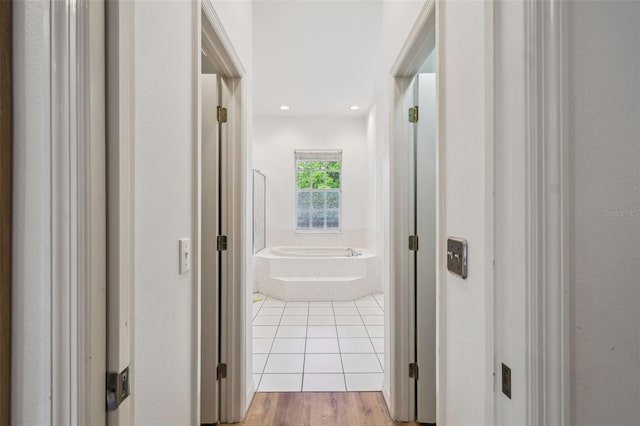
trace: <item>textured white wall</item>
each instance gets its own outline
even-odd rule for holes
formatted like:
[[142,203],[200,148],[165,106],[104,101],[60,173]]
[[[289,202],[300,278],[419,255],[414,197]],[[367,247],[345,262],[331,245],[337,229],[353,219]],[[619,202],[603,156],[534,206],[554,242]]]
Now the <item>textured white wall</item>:
[[[268,118],[254,119],[253,138],[254,166],[266,175],[267,189],[266,195],[267,209],[267,246],[289,243],[299,245],[334,245],[339,244],[356,245],[366,243],[367,224],[371,223],[370,212],[366,208],[369,204],[369,186],[374,177],[367,174],[366,152],[367,148],[366,131],[366,121],[362,118]],[[304,233],[294,234],[295,218],[295,203],[294,149],[333,149],[343,149],[342,196],[342,234]]]
[[179,276],[178,239],[194,236],[194,162],[193,149],[196,138],[194,123],[195,108],[193,79],[195,74],[194,35],[196,24],[194,11],[195,2],[136,2],[135,9],[135,231],[134,373],[135,423],[142,425],[166,425],[195,423],[192,410],[195,397],[193,384],[195,327],[194,318],[194,271]]
[[491,178],[493,174],[491,145],[493,140],[489,130],[492,123],[490,97],[491,75],[488,71],[493,58],[488,48],[492,41],[490,14],[486,9],[492,5],[484,1],[446,1],[441,31],[444,43],[443,59],[444,63],[444,94],[446,101],[444,106],[446,153],[445,176],[445,235],[468,239],[468,278],[464,280],[448,272],[443,275],[446,342],[439,355],[445,364],[445,390],[440,397],[444,399],[446,425],[488,424],[491,420],[490,415],[493,396],[492,288],[491,270],[492,224]]
[[[196,284],[194,270],[183,275],[178,272],[178,238],[194,237],[196,200],[195,195],[196,98],[194,79],[196,72],[196,49],[198,21],[198,3],[178,1],[148,1],[135,4],[135,273],[136,277],[134,310],[135,420],[138,425],[161,425],[196,424],[197,398],[195,380],[196,344]],[[213,3],[220,18],[246,69],[251,61],[250,47],[251,2],[223,2]]]
[[378,198],[382,197],[382,188],[379,187],[378,180],[380,173],[377,162],[377,157],[378,139],[381,138],[377,117],[378,112],[376,103],[371,108],[366,118],[366,141],[365,158],[366,174],[368,177],[366,184],[366,194],[368,203],[366,208],[369,213],[366,224],[367,232],[367,246],[372,250],[377,252],[379,247],[377,243],[377,234],[384,228],[378,226],[378,217],[380,213],[377,208]]
[[640,416],[640,271],[640,2],[581,2],[575,1],[568,5],[568,77],[569,87],[568,108],[570,179],[570,255],[572,307],[571,340],[572,422],[577,425],[624,425],[637,424]]
[[495,98],[495,260],[495,343],[494,370],[496,374],[496,383],[500,383],[502,362],[510,367],[512,376],[512,399],[507,398],[498,387],[494,395],[496,424],[505,425],[527,424],[527,405],[527,321],[526,290],[527,276],[526,260],[527,227],[524,219],[529,213],[526,197],[527,174],[526,157],[528,142],[526,137],[525,66],[526,56],[521,53],[526,49],[525,33],[522,26],[526,4],[522,1],[496,2],[495,24],[495,79],[496,83]]
[[383,71],[386,76],[395,62],[399,53],[405,42],[419,14],[426,2],[425,0],[409,0],[405,1],[387,0],[383,2],[383,58],[384,62]]

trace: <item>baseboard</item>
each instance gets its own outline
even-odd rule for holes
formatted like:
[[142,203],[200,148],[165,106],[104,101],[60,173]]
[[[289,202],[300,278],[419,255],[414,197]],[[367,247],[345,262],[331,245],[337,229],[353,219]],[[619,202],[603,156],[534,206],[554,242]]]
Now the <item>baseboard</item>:
[[245,401],[245,405],[246,409],[243,417],[246,416],[246,412],[247,412],[250,406],[256,391],[255,386],[252,379],[251,384],[248,388]]

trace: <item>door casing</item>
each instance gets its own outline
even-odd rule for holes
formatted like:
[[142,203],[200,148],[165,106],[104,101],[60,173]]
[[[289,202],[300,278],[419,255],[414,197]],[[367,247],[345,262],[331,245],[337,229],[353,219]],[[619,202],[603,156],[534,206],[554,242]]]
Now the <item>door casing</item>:
[[10,424],[11,388],[11,288],[12,278],[11,273],[12,251],[12,151],[13,139],[12,128],[12,0],[0,2],[0,424]]
[[223,100],[228,111],[228,119],[223,128],[227,149],[222,152],[222,164],[226,167],[221,185],[222,203],[220,211],[223,229],[228,239],[228,247],[221,257],[220,267],[223,272],[220,305],[225,308],[220,317],[220,362],[227,364],[227,377],[220,381],[220,408],[218,421],[231,423],[241,421],[253,397],[254,390],[246,378],[252,378],[246,336],[251,336],[251,323],[247,321],[248,297],[246,285],[246,259],[250,259],[251,245],[251,224],[246,213],[252,208],[246,194],[250,194],[249,163],[246,159],[247,149],[247,82],[245,69],[228,37],[210,0],[203,0],[199,12],[197,35],[197,72],[194,76],[197,103],[196,107],[197,115],[196,129],[198,140],[195,152],[197,166],[195,196],[197,203],[195,210],[197,227],[193,244],[197,279],[196,300],[197,343],[194,349],[196,369],[194,383],[197,403],[196,418],[201,420],[201,391],[202,347],[200,338],[203,327],[213,326],[202,322],[202,240],[215,237],[203,234],[203,221],[208,219],[202,216],[202,177],[201,92],[200,71],[202,67],[200,51],[204,52],[211,62],[214,72],[224,78],[228,98]]
[[[406,421],[414,420],[416,415],[416,380],[408,376],[409,364],[415,361],[416,348],[415,337],[416,312],[415,307],[415,263],[413,254],[408,249],[408,236],[413,234],[413,216],[410,212],[414,207],[412,178],[409,173],[414,167],[407,163],[412,157],[413,146],[408,146],[406,141],[413,140],[415,128],[407,119],[408,108],[415,105],[412,81],[431,52],[436,48],[438,68],[440,64],[441,51],[436,46],[442,42],[435,39],[438,28],[440,6],[433,0],[425,2],[411,31],[391,70],[392,103],[390,107],[392,114],[391,123],[390,164],[391,206],[402,206],[393,210],[390,222],[390,239],[394,249],[391,261],[391,279],[394,284],[389,287],[390,330],[394,330],[389,350],[390,362],[391,395],[385,395],[393,418]],[[443,202],[444,198],[444,160],[443,141],[436,136],[436,259],[436,275],[437,349],[444,345],[442,276],[445,272],[442,267],[444,220]],[[441,393],[445,386],[443,360],[436,356],[438,389]],[[437,79],[436,104],[438,110],[437,135],[442,123],[439,83]],[[436,413],[441,413],[442,398],[437,398]],[[438,417],[438,423],[445,423]]]

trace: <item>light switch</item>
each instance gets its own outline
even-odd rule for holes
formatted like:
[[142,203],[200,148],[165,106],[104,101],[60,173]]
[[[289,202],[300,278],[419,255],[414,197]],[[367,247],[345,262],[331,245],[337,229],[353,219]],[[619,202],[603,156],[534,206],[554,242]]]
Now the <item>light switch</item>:
[[191,259],[192,255],[191,250],[191,238],[179,239],[179,248],[180,274],[183,274],[187,272],[191,269]]

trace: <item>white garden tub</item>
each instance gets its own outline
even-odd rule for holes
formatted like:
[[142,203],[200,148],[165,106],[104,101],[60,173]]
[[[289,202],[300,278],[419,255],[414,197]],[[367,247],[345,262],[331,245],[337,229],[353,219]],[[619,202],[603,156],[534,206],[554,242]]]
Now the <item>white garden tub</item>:
[[358,250],[353,248],[341,247],[321,247],[299,246],[278,246],[271,248],[271,255],[278,257],[296,257],[315,258],[319,257],[323,258],[328,257],[358,257],[354,255],[354,251],[362,254],[362,250]]
[[256,279],[259,291],[282,300],[299,301],[353,300],[378,291],[377,268],[376,256],[365,249],[344,247],[277,246],[265,249],[256,255]]

